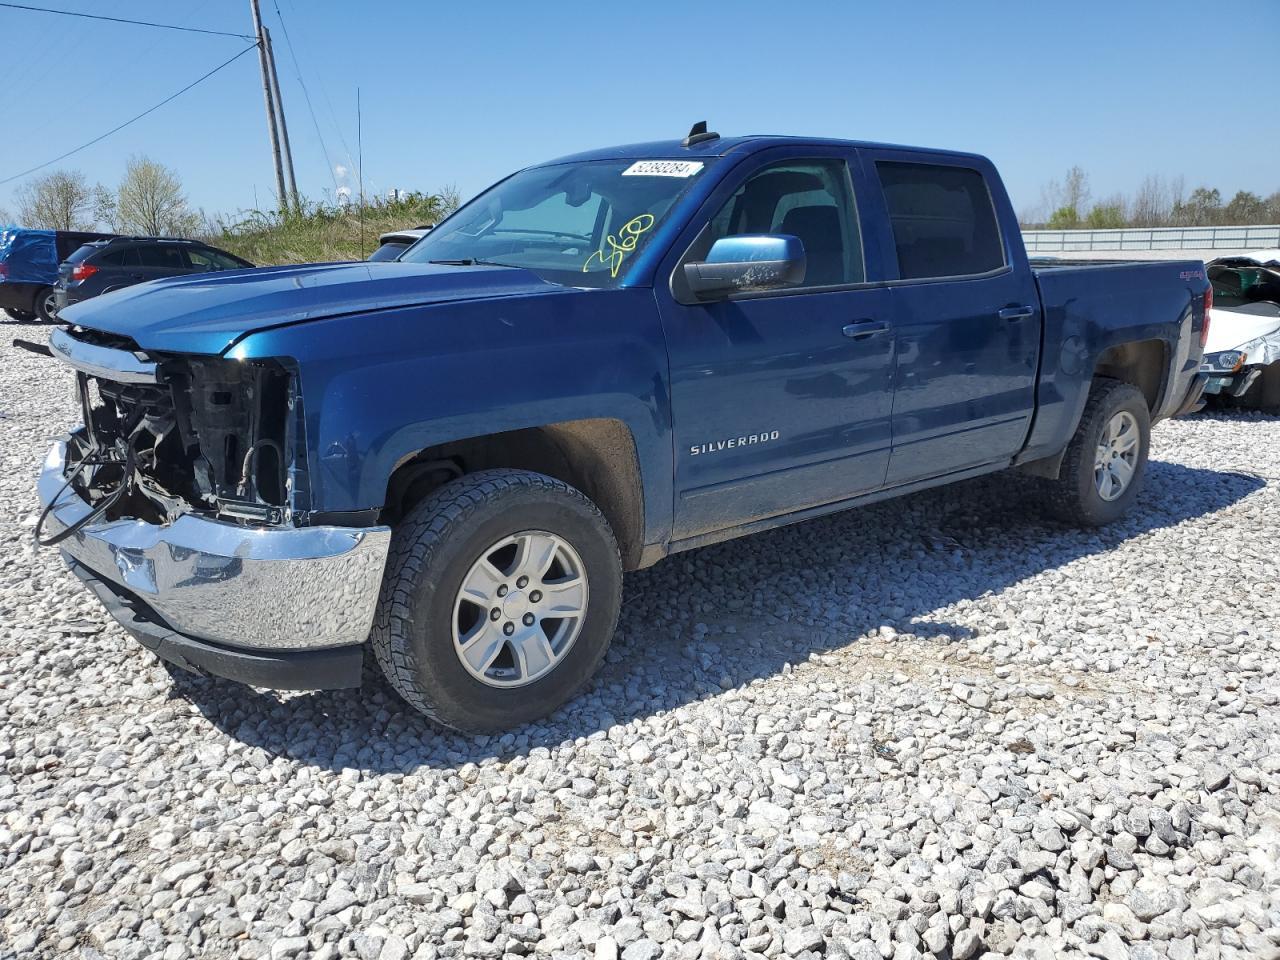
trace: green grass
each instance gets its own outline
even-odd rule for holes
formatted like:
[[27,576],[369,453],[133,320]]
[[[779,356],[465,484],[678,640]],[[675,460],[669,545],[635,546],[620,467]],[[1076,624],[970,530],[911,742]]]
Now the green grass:
[[436,223],[458,205],[456,195],[451,189],[438,194],[411,194],[400,200],[367,199],[363,213],[363,247],[361,241],[361,218],[358,204],[303,203],[301,211],[283,215],[275,212],[249,211],[235,219],[219,218],[210,224],[205,238],[216,246],[238,255],[258,265],[267,265],[364,259],[378,246],[378,235],[384,232]]

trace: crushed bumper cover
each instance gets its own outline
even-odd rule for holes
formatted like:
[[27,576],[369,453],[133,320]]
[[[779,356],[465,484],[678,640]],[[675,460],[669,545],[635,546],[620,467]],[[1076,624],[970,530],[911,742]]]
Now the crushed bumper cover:
[[1261,367],[1250,367],[1237,371],[1209,371],[1204,391],[1205,395],[1224,395],[1239,397],[1246,393],[1263,371]]
[[[272,529],[254,528],[186,515],[165,526],[128,518],[89,524],[59,545],[66,559],[127,630],[162,657],[189,668],[263,686],[303,689],[358,685],[363,646],[372,623],[390,539],[388,527],[352,528],[328,526]],[[62,491],[67,444],[60,440],[51,448],[38,482],[41,503],[51,507],[46,530],[57,534],[86,515],[91,507],[71,488]]]

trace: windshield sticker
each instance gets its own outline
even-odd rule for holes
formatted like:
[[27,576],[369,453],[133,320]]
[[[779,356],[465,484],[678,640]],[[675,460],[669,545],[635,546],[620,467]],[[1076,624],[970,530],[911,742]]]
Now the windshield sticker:
[[634,250],[640,236],[654,225],[655,219],[652,214],[645,213],[637,216],[623,225],[616,236],[606,236],[605,244],[610,250],[606,254],[603,249],[595,251],[583,265],[582,272],[589,272],[592,265],[598,260],[601,265],[609,265],[611,277],[616,279],[625,256]]
[[636,162],[622,172],[622,176],[655,176],[681,178],[687,178],[699,173],[704,166],[704,162],[694,161],[672,160],[646,160]]

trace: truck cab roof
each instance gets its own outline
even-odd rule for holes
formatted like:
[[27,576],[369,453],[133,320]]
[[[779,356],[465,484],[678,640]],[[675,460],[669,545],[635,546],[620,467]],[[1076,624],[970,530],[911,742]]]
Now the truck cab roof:
[[964,151],[953,151],[868,141],[810,137],[754,134],[730,137],[717,137],[700,141],[687,146],[683,140],[673,139],[618,145],[563,156],[537,166],[546,166],[582,161],[691,157],[718,157],[730,155],[744,155],[779,146],[814,146],[888,149],[934,155],[944,153],[953,156],[979,157],[979,155]]

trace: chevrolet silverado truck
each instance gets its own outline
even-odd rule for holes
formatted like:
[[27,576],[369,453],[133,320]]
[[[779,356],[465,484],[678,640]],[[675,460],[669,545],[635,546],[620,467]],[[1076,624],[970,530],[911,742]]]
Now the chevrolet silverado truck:
[[1050,510],[1083,525],[1107,524],[1129,511],[1143,484],[1151,424],[1197,404],[1209,287],[1201,261],[1030,267],[1010,201],[991,162],[974,154],[824,139],[718,136],[699,125],[684,139],[602,149],[523,169],[480,194],[393,261],[289,266],[154,281],[66,309],[49,345],[77,379],[83,423],[51,446],[37,485],[44,510],[37,529],[128,631],[167,662],[267,688],[320,689],[358,686],[370,656],[405,701],[440,725],[468,731],[502,729],[547,715],[580,691],[601,663],[618,619],[623,574],[685,550],[1015,466],[1041,478]]

